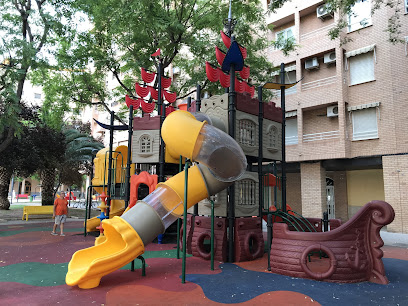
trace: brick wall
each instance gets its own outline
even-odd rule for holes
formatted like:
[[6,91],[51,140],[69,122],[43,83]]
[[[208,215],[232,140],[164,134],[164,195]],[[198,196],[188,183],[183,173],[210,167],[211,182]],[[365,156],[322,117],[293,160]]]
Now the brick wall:
[[317,18],[316,17],[316,10],[312,10],[312,12],[300,18],[300,35],[303,35],[318,30],[323,27],[325,27],[334,23],[334,18],[331,18],[324,20]]
[[385,201],[389,203],[394,208],[395,214],[395,219],[391,224],[387,226],[387,231],[408,233],[408,167],[408,156],[404,155],[400,156],[383,156],[382,160],[383,162],[384,189],[385,195]]
[[290,205],[293,210],[300,214],[302,211],[302,207],[301,186],[301,177],[300,173],[287,173],[287,189],[286,187],[287,193],[287,203]]
[[339,127],[338,122],[338,117],[327,117],[327,107],[325,106],[317,109],[303,111],[303,134],[319,133],[323,132],[327,132],[331,131],[338,130]]
[[315,163],[301,163],[301,185],[302,207],[302,215],[305,217],[315,217],[322,218],[323,214],[323,211],[325,211],[327,206],[326,199],[326,190],[325,169],[321,167],[321,162]]

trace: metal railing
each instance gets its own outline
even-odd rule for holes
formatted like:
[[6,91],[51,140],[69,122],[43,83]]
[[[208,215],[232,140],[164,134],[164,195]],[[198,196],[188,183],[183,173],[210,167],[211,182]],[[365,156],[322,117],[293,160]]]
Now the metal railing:
[[285,139],[285,144],[287,145],[291,145],[298,144],[298,136],[286,136]]
[[307,142],[325,140],[336,139],[340,137],[340,135],[339,130],[333,130],[335,131],[322,132],[318,133],[304,134],[303,137],[303,142]]
[[333,23],[329,25],[309,32],[304,34],[300,35],[300,41],[309,39],[314,37],[315,36],[322,34],[326,34],[326,32],[333,28],[336,25]]

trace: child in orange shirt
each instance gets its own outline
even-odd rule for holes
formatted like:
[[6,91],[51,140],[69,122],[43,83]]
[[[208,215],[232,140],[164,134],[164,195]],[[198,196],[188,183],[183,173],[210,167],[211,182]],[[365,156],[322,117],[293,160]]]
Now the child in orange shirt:
[[53,231],[50,233],[53,235],[58,235],[56,232],[57,226],[60,225],[60,236],[65,236],[63,232],[64,227],[64,223],[65,223],[68,216],[68,202],[65,198],[65,192],[61,190],[60,194],[60,198],[56,198],[54,202],[54,209],[53,218],[55,218],[55,223],[53,227]]

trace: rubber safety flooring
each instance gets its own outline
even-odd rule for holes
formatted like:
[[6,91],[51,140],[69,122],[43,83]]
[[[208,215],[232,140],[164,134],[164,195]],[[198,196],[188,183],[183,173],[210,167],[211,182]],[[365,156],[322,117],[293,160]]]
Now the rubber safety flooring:
[[85,290],[65,285],[65,276],[72,254],[76,251],[93,245],[95,238],[91,236],[83,237],[82,222],[73,221],[66,224],[66,237],[50,235],[51,223],[30,223],[15,225],[0,225],[0,305],[211,305],[228,304],[251,305],[408,305],[408,248],[383,247],[385,269],[390,282],[387,286],[370,283],[350,284],[336,284],[288,277],[267,272],[267,256],[251,262],[233,264],[216,262],[214,272],[210,268],[210,262],[189,256],[187,260],[185,285],[181,283],[182,259],[176,259],[175,244],[148,244],[146,253],[142,256],[146,259],[146,276],[142,276],[140,262],[136,261],[136,271],[130,272],[130,264],[102,278],[100,286],[94,289]]

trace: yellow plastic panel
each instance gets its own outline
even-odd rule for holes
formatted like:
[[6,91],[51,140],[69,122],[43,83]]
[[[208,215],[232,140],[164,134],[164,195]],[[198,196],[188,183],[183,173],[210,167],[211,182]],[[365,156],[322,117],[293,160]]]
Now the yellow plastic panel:
[[77,251],[73,256],[68,266],[68,272],[66,276],[66,283],[71,286],[78,285],[80,288],[87,289],[93,288],[98,286],[102,277],[116,270],[130,262],[135,258],[144,253],[144,246],[142,241],[134,229],[123,219],[119,217],[114,217],[113,219],[103,220],[104,233],[106,237],[106,241],[96,246]]
[[179,110],[169,114],[163,123],[162,128],[162,136],[168,150],[168,153],[174,157],[172,158],[178,159],[180,155],[192,159],[193,153],[197,139],[202,127],[207,123],[196,120],[192,114],[186,111]]

